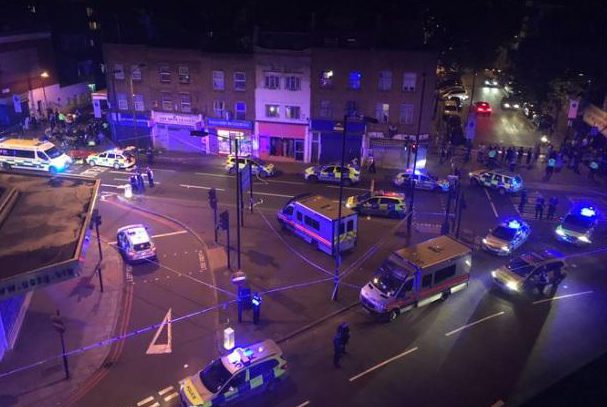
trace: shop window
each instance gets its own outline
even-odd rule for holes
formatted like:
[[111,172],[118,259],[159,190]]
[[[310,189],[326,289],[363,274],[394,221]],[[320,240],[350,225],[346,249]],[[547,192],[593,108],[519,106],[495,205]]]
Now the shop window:
[[225,75],[223,71],[213,71],[212,75],[213,87],[214,90],[224,90],[225,88]]
[[160,65],[159,68],[160,82],[165,83],[170,83],[171,81],[171,74],[169,66],[169,65],[164,64],[166,65]]
[[319,84],[321,88],[331,88],[333,85],[333,80],[334,74],[333,70],[325,70],[321,72],[320,79],[320,84]]
[[415,92],[416,86],[416,73],[409,72],[405,72],[403,75],[403,85],[402,90],[406,92]]
[[95,31],[100,29],[100,24],[96,21],[92,20],[94,21],[89,21],[89,27],[91,31]]
[[265,105],[265,116],[268,118],[277,118],[280,116],[279,111],[280,113],[279,106],[277,105]]
[[412,104],[401,104],[400,115],[400,122],[403,124],[413,124],[414,117],[414,105]]
[[188,93],[181,93],[180,96],[180,107],[182,112],[190,113],[192,111],[191,104],[191,95]]
[[285,109],[285,114],[286,118],[291,119],[300,119],[300,107],[298,106],[286,106]]
[[245,91],[246,89],[246,74],[243,72],[235,72],[234,75],[234,89],[238,91]]
[[145,110],[144,100],[143,95],[134,95],[134,107],[136,111],[140,111],[140,112]]
[[376,110],[376,116],[377,120],[383,123],[388,123],[389,119],[389,104],[383,103],[377,103]]
[[302,161],[304,157],[304,139],[297,139],[277,137],[270,137],[270,155],[272,156],[292,158],[298,161]]
[[348,80],[348,87],[349,89],[358,90],[361,88],[361,84],[362,74],[357,71],[353,71],[349,73]]
[[379,71],[378,88],[379,90],[386,91],[391,90],[392,86],[392,72],[390,71],[381,71],[380,73]]
[[131,68],[131,79],[134,81],[141,81],[142,79],[142,75],[140,66],[136,65],[132,65]]
[[213,109],[216,117],[223,118],[225,113],[225,102],[220,100],[215,100],[213,103]]
[[178,68],[179,83],[182,84],[187,84],[191,83],[191,79],[189,66],[181,65]]
[[117,80],[123,80],[125,79],[124,70],[124,66],[121,64],[116,64],[115,63],[113,72],[114,74],[114,78]]
[[[118,100],[118,109],[121,110],[128,110],[128,103],[126,95],[127,94],[121,93],[120,92],[117,96]],[[68,97],[68,105],[71,101],[71,98]]]
[[280,87],[280,81],[279,76],[276,75],[266,74],[265,79],[265,88],[268,89],[279,89]]
[[238,120],[246,120],[246,103],[244,102],[236,102],[235,105],[235,119]]
[[172,98],[170,93],[166,92],[162,92],[161,95],[161,102],[162,110],[170,111],[173,110],[173,103]]
[[319,114],[321,118],[332,118],[332,110],[331,101],[327,100],[322,100],[321,102],[320,100],[320,105]]
[[285,89],[292,91],[297,91],[301,90],[301,81],[299,77],[295,76],[287,76],[285,79]]

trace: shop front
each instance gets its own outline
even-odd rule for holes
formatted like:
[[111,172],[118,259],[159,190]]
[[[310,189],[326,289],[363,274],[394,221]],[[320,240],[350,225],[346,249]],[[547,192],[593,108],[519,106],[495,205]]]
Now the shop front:
[[307,124],[275,123],[276,122],[257,122],[257,132],[259,139],[259,155],[261,158],[282,160],[289,161],[299,161],[310,162],[310,144],[307,129]]
[[210,134],[206,138],[207,150],[211,154],[226,155],[235,153],[235,145],[237,139],[238,145],[239,155],[244,155],[257,156],[258,144],[257,140],[252,136],[253,122],[242,120],[227,120],[211,118],[207,118],[207,130]]
[[112,112],[109,116],[109,120],[113,136],[113,141],[120,146],[126,146],[133,145],[144,148],[150,144],[150,137],[152,124],[149,117],[143,113],[138,113],[134,118],[132,113],[120,113]]
[[203,127],[203,119],[202,115],[169,113],[152,111],[152,139],[155,148],[162,148],[171,151],[196,152],[207,153],[207,143],[206,138],[192,137],[191,130],[201,130]]
[[[313,161],[322,163],[335,162],[341,160],[341,155],[343,139],[343,122],[328,120],[312,120],[311,124],[312,136],[312,147],[311,158]],[[361,159],[365,126],[363,122],[350,122],[349,120],[347,130],[345,148],[345,160],[350,161],[354,158]]]

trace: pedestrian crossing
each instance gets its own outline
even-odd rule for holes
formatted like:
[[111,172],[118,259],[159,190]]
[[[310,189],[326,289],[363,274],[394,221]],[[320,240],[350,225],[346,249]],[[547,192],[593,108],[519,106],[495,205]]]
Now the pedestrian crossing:
[[136,405],[138,407],[150,407],[171,406],[175,406],[179,404],[179,394],[176,387],[172,386],[169,386],[148,397],[137,402]]
[[[586,196],[572,195],[562,196],[549,193],[543,193],[537,190],[527,192],[527,203],[521,207],[520,202],[520,196],[512,199],[512,203],[518,213],[523,220],[542,221],[557,221],[568,213],[572,206],[584,204],[591,204],[599,210],[600,221],[605,221],[607,213],[607,199]],[[545,198],[544,207],[542,219],[536,218],[535,204],[537,198],[541,195]],[[547,219],[549,202],[551,196],[555,196],[559,199],[553,219]]]
[[93,166],[76,165],[67,169],[64,173],[67,174],[79,175],[83,176],[92,177],[96,178],[97,177],[111,169],[111,168],[107,167]]

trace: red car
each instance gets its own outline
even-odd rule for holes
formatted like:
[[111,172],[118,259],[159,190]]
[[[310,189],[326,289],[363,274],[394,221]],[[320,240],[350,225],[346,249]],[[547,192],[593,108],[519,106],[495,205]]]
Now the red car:
[[477,113],[481,115],[485,115],[489,116],[490,115],[492,111],[491,107],[489,103],[484,101],[479,101],[474,103],[474,111]]

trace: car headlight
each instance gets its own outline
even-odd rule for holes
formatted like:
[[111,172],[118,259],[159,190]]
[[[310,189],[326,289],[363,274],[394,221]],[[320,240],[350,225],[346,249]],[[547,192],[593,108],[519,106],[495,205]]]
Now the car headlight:
[[510,104],[508,103],[504,103],[504,107],[509,108],[510,106]]
[[497,274],[494,270],[493,272],[492,270],[491,275],[493,278],[496,278]]
[[578,240],[585,243],[589,243],[591,242],[588,236],[587,235],[583,235],[578,237]]
[[506,283],[506,287],[511,290],[513,291],[517,291],[519,290],[519,286],[516,282],[512,281],[509,281]]
[[487,244],[487,239],[485,238],[483,238],[482,241],[483,244]]
[[517,109],[520,107],[519,104],[514,104],[514,106],[513,107]]
[[501,246],[500,250],[506,252],[510,251],[510,247],[507,245],[503,245],[505,246]]
[[564,231],[560,225],[556,228],[556,234],[560,236],[564,236],[566,235]]

